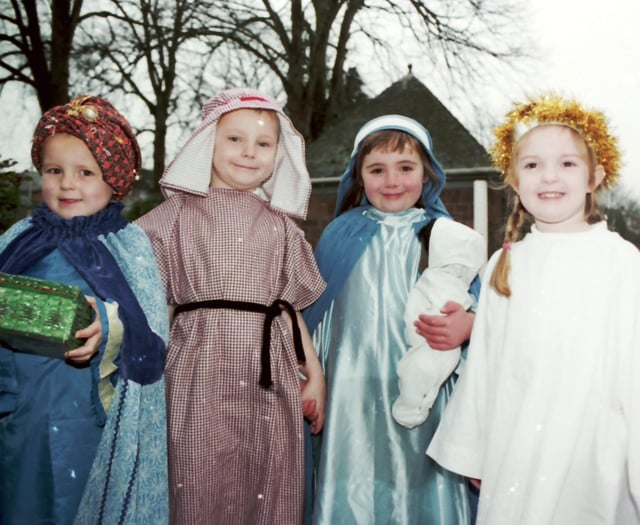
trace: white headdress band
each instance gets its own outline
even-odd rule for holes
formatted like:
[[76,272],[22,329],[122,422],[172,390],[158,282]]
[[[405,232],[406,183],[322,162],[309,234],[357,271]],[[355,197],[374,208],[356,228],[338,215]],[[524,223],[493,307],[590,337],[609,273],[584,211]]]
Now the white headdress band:
[[354,141],[354,153],[357,152],[358,147],[362,140],[373,132],[382,129],[394,129],[405,130],[410,133],[421,142],[422,145],[427,149],[428,153],[432,153],[432,143],[430,138],[427,134],[422,126],[408,118],[400,115],[387,115],[372,119],[359,130]]

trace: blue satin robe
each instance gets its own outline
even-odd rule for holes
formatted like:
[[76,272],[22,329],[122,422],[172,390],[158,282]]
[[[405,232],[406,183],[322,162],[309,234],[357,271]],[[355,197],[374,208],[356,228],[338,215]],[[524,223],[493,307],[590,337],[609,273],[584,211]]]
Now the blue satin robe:
[[415,232],[415,224],[425,220],[425,210],[413,209],[390,215],[370,207],[364,214],[370,220],[380,222],[380,226],[352,271],[340,293],[332,302],[312,336],[326,373],[328,409],[320,448],[316,496],[313,520],[314,524],[411,524],[469,525],[472,521],[468,490],[464,478],[444,470],[424,454],[439,422],[442,411],[453,390],[453,377],[445,382],[426,422],[412,430],[402,427],[392,419],[391,407],[398,395],[396,364],[409,347],[404,335],[403,315],[408,292],[417,279],[421,246]]

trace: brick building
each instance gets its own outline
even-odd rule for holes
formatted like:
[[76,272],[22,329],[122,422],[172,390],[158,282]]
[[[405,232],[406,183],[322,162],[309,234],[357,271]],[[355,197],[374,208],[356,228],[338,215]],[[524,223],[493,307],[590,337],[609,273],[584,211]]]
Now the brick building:
[[490,189],[498,186],[499,174],[492,164],[486,151],[468,131],[442,104],[423,83],[410,74],[389,87],[376,97],[359,102],[315,141],[307,146],[307,163],[313,184],[313,188],[307,220],[301,224],[310,242],[315,245],[323,229],[333,216],[339,178],[347,165],[356,133],[363,124],[377,116],[394,113],[410,116],[425,125],[432,136],[435,154],[445,170],[448,179],[441,198],[449,211],[455,219],[475,228],[486,235],[488,255],[501,245],[506,203],[505,191]]

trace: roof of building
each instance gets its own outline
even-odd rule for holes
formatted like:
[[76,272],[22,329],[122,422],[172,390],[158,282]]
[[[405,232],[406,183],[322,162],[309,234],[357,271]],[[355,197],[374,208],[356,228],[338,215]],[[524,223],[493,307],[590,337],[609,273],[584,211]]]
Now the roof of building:
[[[307,165],[312,178],[331,177],[340,176],[347,165],[355,136],[360,127],[372,118],[387,114],[402,114],[412,117],[428,128],[433,140],[435,154],[445,170],[480,168],[490,168],[492,163],[485,149],[444,105],[435,96],[423,83],[410,73],[402,79],[394,83],[376,97],[358,103],[335,123],[327,128],[317,140],[307,145]],[[448,173],[448,177],[456,175]]]

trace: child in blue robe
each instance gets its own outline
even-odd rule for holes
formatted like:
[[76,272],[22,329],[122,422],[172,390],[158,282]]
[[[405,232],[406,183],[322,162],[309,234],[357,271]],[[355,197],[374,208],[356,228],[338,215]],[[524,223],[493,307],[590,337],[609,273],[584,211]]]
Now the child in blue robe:
[[63,358],[44,357],[23,349],[0,347],[0,521],[1,525],[94,523],[155,524],[167,523],[167,493],[166,426],[163,371],[168,328],[168,316],[161,280],[149,241],[143,231],[123,218],[121,200],[131,188],[140,171],[140,151],[134,133],[122,115],[104,99],[86,95],[47,111],[37,124],[32,145],[32,161],[42,176],[43,203],[35,208],[32,216],[17,222],[0,237],[0,271],[79,286],[95,311],[93,323],[75,333],[85,344],[67,352]]
[[[425,423],[413,429],[405,428],[394,421],[390,408],[398,396],[397,363],[409,348],[404,333],[404,311],[409,292],[418,278],[421,244],[417,233],[433,219],[449,216],[439,198],[446,177],[432,151],[431,139],[426,129],[412,119],[398,115],[385,115],[366,123],[356,136],[354,151],[339,188],[335,220],[325,229],[315,251],[320,270],[327,283],[326,292],[304,314],[325,371],[327,386],[327,410],[319,456],[313,522],[317,524],[393,523],[398,524],[470,524],[472,519],[467,483],[463,477],[447,472],[425,455],[426,448],[437,426],[443,409],[454,387],[453,375],[443,384]],[[455,304],[444,322],[452,324],[449,330],[461,343],[468,338],[474,315]],[[439,341],[429,341],[430,345],[441,346]]]

